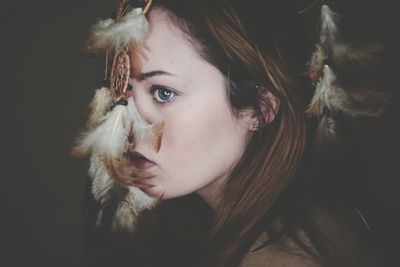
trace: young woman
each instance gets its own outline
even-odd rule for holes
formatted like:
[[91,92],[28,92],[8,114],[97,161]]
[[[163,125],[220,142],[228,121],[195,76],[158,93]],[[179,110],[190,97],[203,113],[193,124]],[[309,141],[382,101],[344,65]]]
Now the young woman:
[[[90,155],[90,166],[92,205],[86,210],[89,263],[95,266],[199,266],[375,266],[377,262],[368,241],[368,229],[357,209],[344,197],[337,197],[344,180],[339,171],[332,172],[332,148],[347,147],[340,142],[347,116],[362,115],[375,116],[381,113],[385,101],[378,91],[360,91],[352,80],[336,78],[344,66],[353,68],[352,60],[362,60],[367,54],[356,54],[337,34],[336,15],[326,6],[319,2],[212,0],[161,0],[157,1],[122,1],[116,20],[101,21],[94,29],[90,48],[94,50],[107,49],[107,86],[96,92],[86,132],[75,152]],[[321,28],[319,41],[314,35],[316,22],[309,19],[317,11],[321,10]]]

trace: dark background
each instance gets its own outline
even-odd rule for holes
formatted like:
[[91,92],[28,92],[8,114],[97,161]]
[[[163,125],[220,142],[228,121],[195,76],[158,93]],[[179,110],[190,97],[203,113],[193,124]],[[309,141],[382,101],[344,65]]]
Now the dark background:
[[[0,191],[1,202],[0,266],[83,266],[84,249],[81,214],[87,165],[72,158],[69,154],[74,138],[83,124],[87,105],[95,88],[100,86],[102,75],[103,57],[92,58],[83,53],[89,27],[99,18],[108,17],[116,8],[118,0],[40,1],[10,1],[1,5],[1,98],[1,141],[2,169]],[[397,81],[398,76],[397,53],[393,41],[398,35],[398,30],[395,26],[398,20],[394,8],[383,1],[343,1],[338,1],[349,21],[353,22],[354,32],[385,43],[386,51],[382,59],[385,65],[385,83],[393,103],[391,110],[382,120],[367,122],[367,127],[359,132],[367,160],[365,167],[370,174],[360,188],[368,203],[367,215],[381,242],[394,251],[395,231],[398,226],[395,215],[399,214],[398,177],[398,132],[396,128],[399,123]]]

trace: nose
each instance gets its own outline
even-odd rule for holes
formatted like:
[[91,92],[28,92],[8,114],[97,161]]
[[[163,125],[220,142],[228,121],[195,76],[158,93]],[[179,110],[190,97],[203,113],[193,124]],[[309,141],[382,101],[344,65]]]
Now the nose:
[[137,132],[132,134],[129,141],[130,141],[129,150],[131,152],[145,151],[152,150],[156,152],[157,154],[160,151],[162,142],[164,123],[158,123],[160,124],[152,125],[144,135],[140,136]]
[[[128,101],[128,107],[130,120],[132,121],[132,135],[130,139],[131,143],[129,150],[132,151],[134,150],[139,151],[146,151],[150,148],[158,152],[160,150],[162,134],[163,124],[156,124],[143,116],[141,115],[145,112],[140,112],[138,108],[143,107],[143,102],[145,101],[141,101],[140,95],[131,97]],[[151,114],[150,106],[149,105],[146,114]]]

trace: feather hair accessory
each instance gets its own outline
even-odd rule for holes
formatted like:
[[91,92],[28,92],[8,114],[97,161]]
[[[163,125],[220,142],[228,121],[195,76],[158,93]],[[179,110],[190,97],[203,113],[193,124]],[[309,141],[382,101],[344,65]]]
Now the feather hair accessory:
[[338,23],[339,18],[338,14],[334,13],[327,5],[322,5],[321,9],[320,28],[320,33],[319,42],[316,46],[316,48],[311,57],[311,59],[308,64],[311,78],[315,82],[319,79],[323,71],[325,63],[331,55],[331,51],[335,48],[339,36],[337,23]]
[[160,150],[162,135],[164,124],[162,123],[154,125],[149,125],[141,116],[137,110],[136,105],[131,97],[128,101],[128,113],[133,122],[133,134],[138,138],[155,148],[157,152]]
[[117,22],[112,19],[108,19],[100,21],[93,27],[92,35],[90,39],[90,50],[95,51],[107,48],[112,48],[117,49],[121,47],[125,47],[129,44],[134,43],[141,43],[146,37],[148,33],[149,27],[148,23],[145,17],[142,12],[141,8],[133,9],[121,19],[122,20]]
[[322,5],[321,10],[321,25],[320,40],[320,44],[324,47],[328,48],[330,46],[334,46],[337,41],[339,33],[337,23],[338,25],[339,18],[338,14],[334,12],[326,5]]
[[132,8],[126,0],[122,0],[120,6],[116,20],[109,19],[99,22],[93,29],[91,40],[91,48],[95,50],[104,49],[115,50],[110,84],[111,88],[104,87],[96,91],[90,106],[90,112],[87,124],[87,129],[78,140],[77,145],[73,150],[74,154],[80,156],[90,156],[90,162],[89,175],[92,180],[92,194],[101,207],[98,217],[98,224],[102,223],[104,213],[111,214],[112,218],[112,230],[124,229],[133,232],[138,215],[142,210],[151,208],[156,204],[157,200],[145,194],[140,188],[152,186],[143,184],[143,180],[153,178],[152,174],[137,168],[130,162],[127,152],[134,136],[153,147],[157,152],[160,150],[163,124],[150,125],[142,118],[135,105],[132,88],[128,88],[128,82],[131,72],[129,53],[127,46],[136,47],[143,43],[148,34],[149,28],[145,14],[151,5],[151,1],[140,1],[146,3],[142,8]]
[[[343,69],[350,70],[360,69],[365,66],[370,66],[375,53],[379,50],[377,46],[369,46],[365,49],[356,49],[351,45],[344,42],[338,28],[339,16],[334,12],[324,3],[321,8],[320,35],[319,42],[308,64],[310,77],[316,87],[316,89],[311,101],[305,112],[311,116],[317,116],[319,119],[318,132],[319,138],[327,140],[334,140],[337,127],[335,117],[339,114],[344,114],[352,117],[359,116],[380,116],[384,111],[388,103],[386,97],[379,89],[353,82],[349,82],[350,78],[345,79],[339,75],[345,74],[349,76],[350,71],[339,71]],[[355,70],[356,74],[361,71]]]
[[109,111],[113,103],[113,102],[110,91],[107,87],[102,87],[101,89],[97,89],[90,105],[90,116],[88,120],[87,128],[91,129],[99,125],[102,120],[107,112]]

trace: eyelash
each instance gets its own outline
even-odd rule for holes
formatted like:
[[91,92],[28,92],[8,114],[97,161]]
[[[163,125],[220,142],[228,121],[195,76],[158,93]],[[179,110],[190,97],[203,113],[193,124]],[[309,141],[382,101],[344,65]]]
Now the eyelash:
[[[164,105],[173,101],[175,96],[177,95],[174,91],[164,86],[158,85],[154,85],[150,88],[150,92],[154,100],[157,104]],[[158,100],[160,99],[157,94],[158,90],[159,91],[162,90],[169,92],[172,95],[170,100]]]

